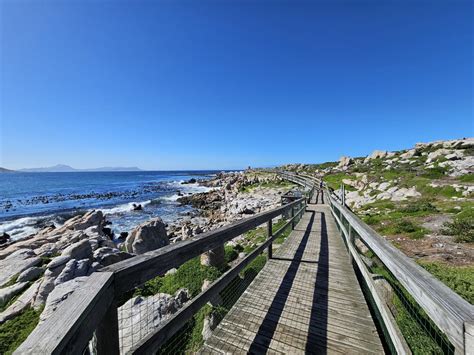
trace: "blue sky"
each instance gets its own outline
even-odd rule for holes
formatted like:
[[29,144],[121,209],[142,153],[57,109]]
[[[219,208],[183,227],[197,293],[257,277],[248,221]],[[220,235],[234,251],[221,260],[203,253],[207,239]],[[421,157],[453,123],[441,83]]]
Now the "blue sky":
[[474,135],[473,100],[473,10],[471,1],[211,1],[26,1],[2,0],[1,5],[1,87],[0,166],[14,168],[68,164],[78,168],[105,166],[138,166],[145,169],[163,169],[240,168],[248,166],[266,166],[294,162],[320,162],[338,159],[341,155],[362,156],[376,149],[396,150],[409,147],[417,142]]

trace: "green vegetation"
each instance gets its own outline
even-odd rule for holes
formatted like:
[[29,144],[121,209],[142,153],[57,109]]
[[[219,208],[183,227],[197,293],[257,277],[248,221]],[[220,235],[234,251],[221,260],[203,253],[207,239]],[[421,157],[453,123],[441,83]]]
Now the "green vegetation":
[[455,236],[455,241],[460,242],[474,242],[474,208],[470,208],[462,211],[455,216],[452,222],[448,222],[443,225],[443,233],[450,235]]
[[[392,304],[390,308],[399,328],[413,353],[414,354],[444,354],[443,348],[446,348],[447,341],[441,333],[436,334],[437,329],[425,313],[417,303],[377,258],[372,256],[375,263],[373,267],[370,268],[372,273],[380,275],[387,280],[395,291],[392,298]],[[427,327],[431,331],[426,331]]]
[[0,325],[0,354],[11,354],[28,336],[38,324],[40,315],[42,310],[35,310],[32,308],[28,308],[18,316]]
[[471,304],[474,304],[474,266],[467,266],[463,267],[451,266],[440,263],[430,263],[420,262],[420,265],[432,274]]
[[296,186],[296,185],[292,183],[285,180],[283,181],[274,181],[264,182],[253,184],[248,185],[241,188],[239,192],[252,192],[254,189],[259,188],[286,188],[291,189],[291,188]]
[[424,215],[425,215],[425,211],[430,213],[437,212],[437,208],[433,205],[431,201],[426,199],[418,199],[420,200],[411,201],[405,206],[399,209],[400,212],[402,212],[413,215],[413,214]]
[[[342,184],[342,180],[347,179],[355,180],[355,176],[343,173],[336,173],[338,174],[333,174],[327,175],[323,178],[324,182],[331,188],[335,190],[340,188],[341,184]],[[355,190],[352,186],[346,186],[347,191]]]
[[458,180],[465,183],[474,183],[474,174],[467,174],[459,177]]
[[214,267],[210,267],[201,265],[199,256],[190,260],[179,267],[175,273],[170,274],[163,276],[159,276],[145,283],[144,286],[136,290],[135,295],[148,296],[159,293],[167,293],[172,295],[176,293],[179,289],[184,288],[188,289],[192,297],[196,296],[201,291],[204,280],[208,280],[212,281],[216,279],[222,274],[224,270],[220,270]]
[[448,170],[447,168],[438,166],[435,166],[435,167],[428,169],[427,168],[421,176],[425,178],[432,179],[439,179],[445,176],[445,175]]

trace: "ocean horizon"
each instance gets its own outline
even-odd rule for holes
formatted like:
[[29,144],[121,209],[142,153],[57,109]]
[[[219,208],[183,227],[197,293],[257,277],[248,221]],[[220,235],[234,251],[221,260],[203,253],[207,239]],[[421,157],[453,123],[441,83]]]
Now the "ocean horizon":
[[[227,170],[196,170],[150,171],[141,170],[137,171],[89,172],[84,171],[70,172],[20,172],[0,174],[0,234],[7,233],[14,240],[23,238],[48,225],[60,225],[69,218],[92,209],[100,209],[111,223],[110,228],[117,234],[130,231],[135,226],[153,217],[160,217],[167,223],[175,221],[178,217],[192,211],[191,207],[181,205],[177,200],[180,196],[210,190],[196,183],[182,184],[192,179],[201,180],[210,178],[218,173]],[[133,204],[141,205],[143,209],[137,211],[133,209]]]

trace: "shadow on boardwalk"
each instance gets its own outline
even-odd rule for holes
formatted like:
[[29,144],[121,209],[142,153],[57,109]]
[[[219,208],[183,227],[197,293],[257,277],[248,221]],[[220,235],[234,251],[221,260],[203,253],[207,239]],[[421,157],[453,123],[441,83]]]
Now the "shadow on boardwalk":
[[321,220],[321,228],[320,249],[318,261],[303,260],[303,256],[311,234],[316,216],[316,212],[312,211],[310,219],[300,243],[292,259],[282,258],[276,260],[287,260],[291,261],[290,265],[285,275],[265,317],[249,349],[249,353],[256,354],[265,353],[269,349],[271,341],[274,335],[291,289],[301,263],[313,263],[317,264],[317,272],[315,284],[307,287],[313,287],[313,296],[310,321],[305,351],[307,353],[314,353],[323,354],[327,352],[327,340],[326,340],[328,312],[328,272],[329,262],[328,237],[326,223],[326,218],[324,213],[318,213]]

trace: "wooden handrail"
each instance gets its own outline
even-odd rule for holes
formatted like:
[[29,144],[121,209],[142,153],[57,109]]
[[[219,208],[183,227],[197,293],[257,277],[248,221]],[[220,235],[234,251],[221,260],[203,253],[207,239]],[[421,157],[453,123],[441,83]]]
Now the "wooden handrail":
[[474,321],[474,307],[431,274],[378,234],[346,207],[342,205],[328,191],[329,202],[344,218],[352,229],[356,231],[361,240],[367,245],[422,308],[434,323],[447,337],[459,353],[464,353],[468,350],[465,346],[465,324]]
[[[181,265],[185,262],[285,213],[305,203],[305,196],[297,200],[272,210],[260,213],[248,218],[237,221],[229,225],[203,234],[189,240],[174,244],[125,260],[102,269],[88,277],[82,286],[59,305],[55,312],[34,330],[15,352],[15,354],[45,354],[80,353],[86,347],[94,332],[99,326],[111,308],[116,307],[115,302],[126,292],[157,276],[162,275],[168,270]],[[264,244],[267,248],[274,238],[267,240]],[[118,333],[109,332],[109,335],[118,337]],[[303,207],[299,212],[304,211]]]

